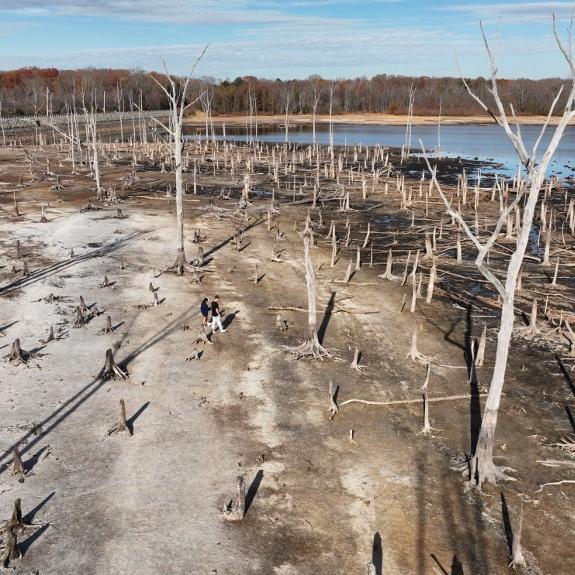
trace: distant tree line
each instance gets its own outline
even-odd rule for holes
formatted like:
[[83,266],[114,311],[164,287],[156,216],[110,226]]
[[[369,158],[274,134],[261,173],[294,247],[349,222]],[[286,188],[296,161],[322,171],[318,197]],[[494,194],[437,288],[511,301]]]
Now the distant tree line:
[[[266,80],[249,76],[222,81],[206,78],[195,81],[192,91],[206,93],[195,109],[208,109],[212,115],[247,114],[250,110],[258,114],[285,114],[287,106],[290,114],[311,114],[316,103],[316,114],[327,114],[331,103],[334,114],[359,113],[407,114],[410,86],[415,90],[414,114],[419,115],[437,115],[441,112],[443,116],[481,114],[482,110],[468,95],[460,78],[407,77],[381,74],[369,79],[365,77],[332,81],[316,76],[303,80]],[[147,72],[118,69],[91,69],[69,70],[26,68],[0,73],[0,98],[3,115],[26,114],[63,113],[75,107],[81,111],[83,104],[100,111],[130,110],[140,106],[145,110],[162,109],[168,106],[165,96]],[[499,81],[499,90],[503,101],[513,104],[515,113],[525,115],[546,114],[550,104],[564,80],[556,78],[538,80],[520,79]],[[469,79],[470,86],[484,100],[489,101],[488,84],[485,78]],[[564,102],[560,102],[556,109],[560,110]]]

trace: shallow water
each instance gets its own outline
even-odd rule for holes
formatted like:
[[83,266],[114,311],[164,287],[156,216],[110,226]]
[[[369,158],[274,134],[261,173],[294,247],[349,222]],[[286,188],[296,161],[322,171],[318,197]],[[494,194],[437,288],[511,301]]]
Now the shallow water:
[[[516,172],[518,165],[517,156],[511,144],[500,127],[493,125],[468,124],[464,125],[441,126],[439,139],[437,126],[412,126],[411,148],[414,152],[420,150],[420,138],[427,149],[440,150],[442,155],[494,161],[503,165],[501,172],[510,175]],[[358,143],[371,146],[380,145],[400,148],[405,142],[405,126],[398,126],[334,123],[334,145],[352,145]],[[566,131],[562,141],[553,158],[548,175],[557,175],[563,178],[570,176],[575,178],[575,126],[569,126]],[[264,142],[284,142],[285,132],[281,126],[258,126],[257,140]],[[305,124],[290,127],[288,134],[289,141],[304,144],[312,143],[312,126]],[[523,125],[521,130],[526,145],[529,151],[539,134],[541,126],[533,125]],[[225,127],[226,139],[244,141],[249,139],[245,127],[241,126]],[[329,142],[329,129],[327,124],[317,124],[317,142],[326,146]],[[539,158],[550,140],[555,128],[550,125],[539,147]],[[224,127],[216,126],[216,137],[222,140]],[[202,130],[197,127],[197,133],[202,135]],[[252,132],[252,139],[255,139],[255,128]]]

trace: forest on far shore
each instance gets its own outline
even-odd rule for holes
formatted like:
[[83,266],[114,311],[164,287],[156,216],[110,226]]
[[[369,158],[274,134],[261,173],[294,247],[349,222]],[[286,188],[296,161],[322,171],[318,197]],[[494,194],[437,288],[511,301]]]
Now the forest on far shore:
[[[328,114],[331,102],[333,114],[372,113],[406,114],[408,110],[411,89],[414,94],[414,115],[437,115],[441,112],[442,116],[479,115],[484,112],[468,95],[461,79],[452,77],[412,77],[381,74],[370,79],[362,77],[351,79],[327,80],[315,75],[302,80],[261,79],[249,76],[223,81],[207,78],[194,80],[191,93],[204,93],[204,98],[194,106],[197,111],[208,108],[211,115],[230,115],[254,113],[270,115],[285,114],[287,108],[290,114],[311,114],[316,103],[316,114]],[[149,73],[139,70],[101,69],[60,70],[56,69],[25,68],[17,70],[0,72],[0,98],[2,115],[60,114],[74,107],[81,111],[84,101],[90,109],[101,111],[128,111],[139,106],[147,110],[168,108],[166,98]],[[526,79],[499,80],[499,91],[503,100],[513,104],[516,115],[546,115],[550,104],[565,80],[557,78],[536,80]],[[490,101],[489,84],[485,78],[468,79],[472,89],[486,101]],[[565,103],[561,99],[555,109],[560,111]]]

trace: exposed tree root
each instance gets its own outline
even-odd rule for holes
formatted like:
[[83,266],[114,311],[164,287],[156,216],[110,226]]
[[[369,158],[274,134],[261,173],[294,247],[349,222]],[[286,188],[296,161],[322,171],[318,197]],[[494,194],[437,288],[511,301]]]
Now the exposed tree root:
[[322,345],[317,340],[317,338],[309,338],[302,344],[296,347],[287,348],[287,351],[293,355],[296,360],[304,358],[311,359],[322,359],[332,357]]

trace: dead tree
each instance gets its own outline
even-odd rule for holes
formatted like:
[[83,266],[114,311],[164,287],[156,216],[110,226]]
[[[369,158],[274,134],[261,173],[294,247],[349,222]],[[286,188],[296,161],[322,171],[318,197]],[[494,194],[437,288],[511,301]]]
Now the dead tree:
[[226,503],[223,510],[223,517],[229,521],[239,521],[243,519],[245,514],[245,484],[243,476],[237,476],[237,493],[236,500],[231,500]]
[[183,175],[183,137],[182,130],[185,111],[199,100],[200,96],[187,103],[186,101],[189,83],[196,67],[206,50],[206,46],[195,61],[189,74],[183,83],[180,79],[170,75],[164,61],[165,77],[169,83],[167,87],[152,73],[151,77],[167,96],[170,110],[170,118],[169,127],[153,116],[152,119],[161,126],[172,139],[175,168],[176,208],[176,260],[169,270],[182,275],[188,266],[185,255],[184,238],[184,203],[183,198],[184,194]]
[[105,366],[102,370],[101,374],[104,380],[115,379],[119,377],[125,381],[128,377],[127,372],[124,372],[115,361],[113,351],[110,347],[106,352]]
[[126,420],[126,410],[124,400],[120,398],[119,403],[118,419],[116,423],[108,431],[108,436],[123,432],[127,432],[131,437],[132,432]]
[[[494,483],[501,479],[511,479],[493,461],[493,451],[498,412],[506,373],[510,345],[515,319],[515,295],[517,283],[532,227],[535,211],[547,169],[569,123],[575,116],[575,60],[571,51],[573,31],[570,25],[568,48],[563,43],[558,32],[555,17],[553,27],[556,42],[568,65],[571,73],[570,90],[565,100],[564,108],[545,151],[539,155],[538,149],[563,90],[562,86],[550,107],[548,115],[531,150],[527,150],[512,105],[511,112],[516,125],[515,131],[510,124],[507,113],[499,95],[497,77],[498,67],[482,26],[483,39],[491,64],[491,85],[490,90],[495,106],[494,110],[475,94],[463,78],[464,84],[469,94],[492,118],[505,132],[512,144],[527,174],[513,200],[502,210],[490,236],[483,242],[471,229],[461,214],[444,194],[437,180],[435,171],[425,157],[434,185],[446,206],[447,211],[460,225],[479,253],[475,261],[477,268],[494,287],[501,298],[502,306],[495,362],[477,444],[471,458],[470,480],[480,487],[484,481]],[[509,258],[504,280],[500,280],[485,264],[485,258],[497,239],[508,218],[516,209],[520,215],[522,225],[515,238],[515,245]]]
[[360,366],[359,363],[360,352],[358,347],[356,346],[355,348],[354,355],[353,359],[350,365],[351,368],[361,373],[366,367],[367,366]]
[[329,356],[328,352],[322,346],[319,341],[317,329],[317,315],[316,292],[315,274],[309,251],[312,233],[311,229],[307,228],[303,232],[305,274],[308,298],[308,335],[306,341],[299,346],[290,350],[297,359],[308,357],[315,359],[321,359]]
[[426,378],[423,385],[421,389],[423,398],[423,408],[424,412],[423,419],[423,426],[420,433],[427,435],[432,432],[432,428],[429,421],[429,411],[428,392],[428,388],[431,366],[428,362],[426,370]]
[[337,388],[334,392],[333,383],[330,379],[329,384],[328,394],[330,418],[328,419],[332,420],[339,411],[336,401],[335,396],[336,398]]
[[475,367],[482,367],[484,363],[484,358],[486,345],[487,331],[487,327],[488,326],[484,325],[482,333],[479,342],[475,359]]
[[12,469],[11,468],[12,475],[19,475],[18,482],[23,483],[25,479],[25,471],[21,456],[19,450],[18,445],[15,445],[12,451],[13,454]]
[[530,322],[526,332],[528,335],[532,335],[536,334],[540,331],[537,326],[537,301],[535,298],[532,303],[532,307],[530,317]]

